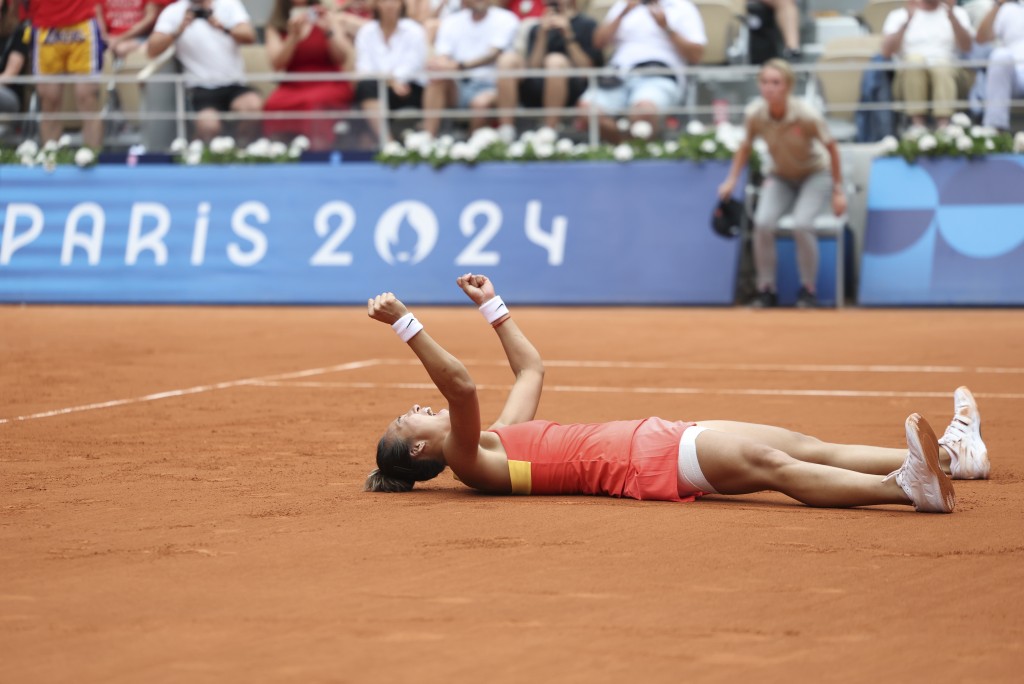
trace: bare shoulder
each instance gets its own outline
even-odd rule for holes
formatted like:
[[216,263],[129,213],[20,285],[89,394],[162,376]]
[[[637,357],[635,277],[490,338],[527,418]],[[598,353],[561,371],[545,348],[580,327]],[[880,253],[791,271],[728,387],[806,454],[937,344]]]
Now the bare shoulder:
[[508,466],[508,460],[500,440],[494,432],[482,432],[476,460],[471,466],[459,469],[456,473],[465,484],[481,491],[499,494],[506,494],[511,492],[511,483]]

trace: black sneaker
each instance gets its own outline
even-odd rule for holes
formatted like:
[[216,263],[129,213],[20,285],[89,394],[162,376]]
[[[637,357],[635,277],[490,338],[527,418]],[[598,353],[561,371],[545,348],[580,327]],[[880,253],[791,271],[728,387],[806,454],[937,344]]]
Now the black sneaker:
[[769,308],[777,306],[777,296],[775,292],[765,290],[756,294],[749,303],[752,308]]
[[803,61],[804,54],[800,48],[785,48],[780,56],[786,61],[792,63],[799,63]]
[[797,297],[796,306],[799,308],[814,308],[818,307],[818,301],[815,294],[811,292],[805,287],[801,286]]

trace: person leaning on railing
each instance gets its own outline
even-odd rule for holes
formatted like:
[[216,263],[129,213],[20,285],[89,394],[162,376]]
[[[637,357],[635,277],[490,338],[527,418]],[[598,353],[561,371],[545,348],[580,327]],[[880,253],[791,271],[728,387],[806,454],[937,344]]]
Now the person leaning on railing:
[[[414,76],[425,69],[428,47],[425,29],[416,21],[406,17],[406,0],[374,0],[374,20],[360,28],[355,41],[356,71],[360,73],[384,73],[390,76],[385,85],[388,110],[422,107],[423,83]],[[360,80],[356,87],[356,100],[363,111],[367,113],[367,121],[375,136],[380,136],[380,123],[376,115],[381,107],[378,80]]]
[[[176,56],[183,68],[192,108],[197,114],[194,132],[199,139],[207,141],[220,134],[222,127],[220,113],[254,114],[262,111],[262,97],[245,83],[245,68],[239,45],[255,43],[256,36],[248,14],[240,0],[179,0],[161,12],[147,46],[149,56],[154,59],[173,45],[176,49]],[[244,143],[254,138],[259,131],[259,120],[247,119],[238,122],[236,136]]]
[[886,18],[882,31],[883,35],[882,54],[886,59],[896,57],[900,62],[921,67],[897,70],[893,86],[895,100],[907,102],[906,111],[914,126],[926,126],[930,101],[932,115],[938,128],[947,125],[954,111],[953,104],[967,89],[969,75],[966,70],[956,64],[960,54],[967,54],[972,48],[973,32],[969,16],[964,9],[955,5],[952,0],[908,0],[906,7],[893,10]]
[[986,71],[984,125],[1008,131],[1010,127],[1009,101],[1013,98],[1024,97],[1024,5],[1015,0],[997,0],[979,23],[977,34],[978,44],[996,41],[1000,44],[990,55]]
[[[265,35],[266,49],[273,68],[290,74],[331,73],[350,71],[355,63],[355,50],[345,31],[339,12],[329,11],[318,3],[307,0],[275,0]],[[284,81],[268,96],[264,108],[265,112],[311,112],[347,109],[353,98],[353,87],[351,81],[326,80],[322,81]],[[276,119],[268,117],[263,124],[264,135],[281,139],[301,133],[310,139],[312,149],[330,149],[334,141],[334,123],[331,119],[315,118]]]

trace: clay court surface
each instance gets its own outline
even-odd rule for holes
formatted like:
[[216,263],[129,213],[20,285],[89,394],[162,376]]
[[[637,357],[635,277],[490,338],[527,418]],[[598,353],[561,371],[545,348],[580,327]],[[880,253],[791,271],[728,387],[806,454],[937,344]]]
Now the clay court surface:
[[[0,307],[0,655],[0,682],[342,682],[1015,681],[1024,665],[1024,457],[1024,316],[1016,310],[858,310],[814,312],[680,309],[524,308],[512,312],[549,364],[540,417],[565,422],[647,417],[688,419],[727,418],[781,424],[834,441],[902,444],[904,417],[917,410],[941,433],[952,412],[952,389],[967,383],[977,394],[993,464],[991,482],[957,482],[958,510],[950,516],[915,514],[902,506],[847,510],[810,509],[774,493],[676,504],[582,497],[494,497],[472,493],[446,474],[406,495],[362,493],[378,433],[413,402],[440,407],[440,397],[406,347],[361,308],[288,308]],[[470,307],[415,309],[430,333],[466,362],[480,388],[484,418],[496,417],[511,377],[494,334]]]

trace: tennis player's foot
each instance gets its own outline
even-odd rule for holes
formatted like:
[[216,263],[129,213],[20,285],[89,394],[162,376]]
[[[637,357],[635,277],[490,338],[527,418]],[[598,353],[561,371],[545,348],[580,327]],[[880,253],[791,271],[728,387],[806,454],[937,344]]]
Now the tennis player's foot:
[[918,414],[912,414],[907,419],[905,425],[909,453],[901,468],[888,475],[883,481],[895,477],[896,482],[906,494],[918,512],[951,513],[955,504],[955,496],[951,480],[941,469],[938,459],[938,442],[928,422]]
[[818,301],[816,295],[806,287],[802,285],[799,290],[797,297],[796,304],[796,308],[818,308]]
[[771,308],[777,306],[777,297],[776,293],[770,290],[761,290],[751,300],[749,305],[753,308]]
[[990,465],[986,446],[981,437],[980,424],[980,416],[975,399],[967,387],[961,386],[954,391],[955,415],[938,443],[950,457],[949,470],[953,479],[989,479]]

